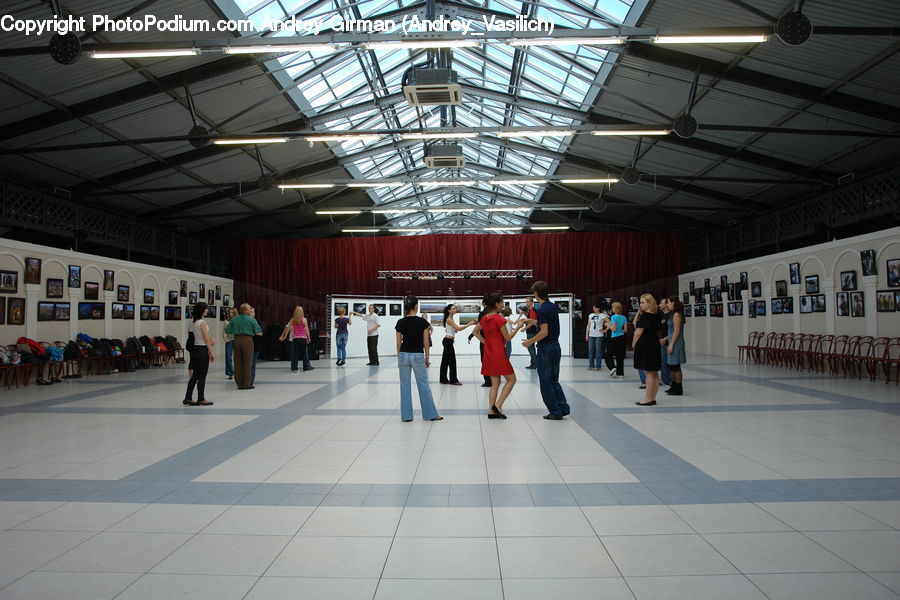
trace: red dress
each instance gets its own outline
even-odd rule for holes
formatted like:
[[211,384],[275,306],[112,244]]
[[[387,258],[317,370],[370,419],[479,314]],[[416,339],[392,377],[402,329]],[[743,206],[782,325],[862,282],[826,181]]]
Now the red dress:
[[485,339],[481,375],[491,376],[508,375],[513,373],[513,368],[506,355],[505,340],[500,330],[506,327],[507,320],[501,315],[496,313],[482,318],[480,322],[482,329],[482,334]]

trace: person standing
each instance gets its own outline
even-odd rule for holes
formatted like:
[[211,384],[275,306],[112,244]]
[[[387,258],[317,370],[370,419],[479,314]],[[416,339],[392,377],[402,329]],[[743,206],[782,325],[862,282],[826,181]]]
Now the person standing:
[[[487,299],[488,314],[479,321],[472,333],[481,343],[484,350],[481,373],[491,379],[488,415],[489,419],[506,419],[506,415],[500,410],[517,381],[505,347],[524,324],[519,322],[511,333],[508,328],[508,316],[506,312],[510,310],[504,307],[504,301],[502,295],[496,293],[490,295]],[[505,377],[506,383],[500,392],[500,376]]]
[[399,369],[400,373],[401,416],[402,422],[409,422],[413,420],[411,380],[411,372],[415,374],[422,415],[425,420],[436,421],[444,419],[437,412],[427,378],[427,369],[430,365],[430,349],[428,345],[429,333],[429,323],[418,315],[418,299],[414,296],[407,296],[403,302],[405,317],[398,321],[395,327]]
[[[536,323],[537,319],[537,315],[535,310],[533,297],[528,296],[525,301],[526,316],[529,321]],[[529,365],[525,368],[530,369],[537,369],[536,360],[536,347],[530,344],[527,348],[530,358]],[[538,332],[538,328],[536,324],[525,327],[526,339],[533,338]]]
[[542,398],[549,412],[544,418],[550,420],[561,420],[570,413],[570,408],[559,382],[559,374],[561,355],[561,349],[558,341],[560,329],[557,305],[549,300],[549,285],[543,281],[533,283],[532,290],[536,300],[540,303],[536,311],[539,330],[535,336],[522,342],[526,348],[533,344],[537,344],[537,367]]
[[[476,320],[476,325],[488,312],[487,304],[488,294],[485,294],[482,299],[482,310],[480,311]],[[483,375],[484,380],[480,387],[491,387],[491,380],[487,375]],[[483,363],[484,357],[484,347],[481,343],[479,347],[480,358]],[[467,343],[470,343],[474,336],[474,334],[470,334],[467,339]]]
[[[203,302],[197,302],[192,311],[193,320],[189,327],[190,332],[194,333],[194,343],[190,350],[190,363],[192,369],[183,404],[193,406],[199,405],[208,406],[214,403],[205,399],[205,385],[210,362],[214,360],[213,348],[214,339],[210,336],[208,326],[203,318],[206,313],[208,306]],[[195,385],[197,389],[197,402],[192,399]]]
[[[518,323],[518,319],[515,320],[511,319],[512,312],[511,307],[505,306],[500,313],[503,317],[505,321],[505,326],[508,332],[512,332],[515,327]],[[511,338],[505,340],[505,353],[508,360],[511,356],[512,346]]]
[[336,330],[335,337],[335,342],[337,353],[337,366],[343,366],[346,362],[346,347],[349,335],[348,326],[352,324],[351,318],[346,316],[346,309],[340,306],[337,310],[338,315],[334,322],[334,326]]
[[367,328],[367,344],[369,359],[368,366],[379,366],[378,346],[379,332],[381,325],[380,319],[374,304],[368,306],[369,312],[365,317]]
[[656,396],[659,386],[659,375],[661,356],[659,349],[659,339],[656,333],[659,327],[658,306],[654,297],[650,294],[643,294],[640,298],[640,308],[637,319],[633,342],[634,350],[634,367],[644,371],[646,378],[645,398],[643,402],[635,402],[639,406],[651,406],[656,405]]
[[586,330],[586,342],[588,342],[588,355],[589,363],[588,370],[598,371],[601,370],[603,354],[603,345],[607,320],[602,312],[599,299],[592,305],[592,313],[589,315]]
[[255,318],[250,315],[251,309],[249,304],[240,304],[240,313],[228,322],[226,332],[234,336],[234,376],[238,389],[244,390],[249,389],[254,389],[253,382],[254,336],[263,334],[261,328]]
[[308,346],[310,339],[308,322],[304,315],[304,309],[300,306],[296,306],[292,318],[286,325],[282,333],[279,338],[280,343],[289,338],[291,341],[292,352],[291,361],[291,373],[298,373],[298,365],[301,359],[303,363],[303,371],[313,370],[308,355]]
[[614,378],[619,379],[624,379],[625,337],[625,333],[627,320],[623,313],[622,303],[614,302],[612,306],[613,315],[610,319],[609,328],[610,332],[609,348],[608,353],[614,364],[610,371],[610,375]]
[[458,381],[456,356],[455,349],[455,334],[475,324],[474,321],[465,326],[461,326],[456,323],[455,316],[459,311],[455,304],[448,304],[444,310],[444,317],[443,321],[445,330],[442,342],[443,349],[440,367],[440,384],[463,385]]
[[233,364],[233,346],[234,336],[226,333],[225,329],[230,321],[238,312],[233,308],[227,309],[228,318],[225,322],[223,327],[222,336],[225,343],[225,373],[228,380],[232,380],[234,375]]
[[671,385],[671,375],[667,363],[668,331],[668,323],[671,309],[667,298],[663,297],[659,302],[659,310],[658,314],[660,321],[660,326],[658,332],[658,336],[660,347],[661,358],[660,373],[660,383],[667,386]]
[[[252,360],[250,385],[255,386],[255,380],[258,357],[260,354],[263,334],[261,330],[253,336],[253,351]],[[255,307],[250,306],[248,314],[256,321],[256,316]]]
[[686,363],[684,329],[686,322],[684,315],[684,304],[672,295],[668,300],[668,304],[671,308],[670,317],[668,321],[668,341],[666,359],[672,378],[672,385],[665,393],[674,396],[679,396],[683,395],[682,383],[683,379],[682,365]]

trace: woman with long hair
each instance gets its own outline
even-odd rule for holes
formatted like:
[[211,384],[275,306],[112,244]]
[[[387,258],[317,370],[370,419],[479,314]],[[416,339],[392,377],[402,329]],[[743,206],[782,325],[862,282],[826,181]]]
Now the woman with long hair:
[[237,310],[234,308],[228,308],[227,313],[228,318],[224,323],[222,329],[222,336],[225,343],[225,373],[228,380],[232,380],[234,374],[233,363],[233,354],[234,334],[228,334],[225,330],[228,324],[237,314]]
[[458,307],[454,304],[448,304],[443,311],[443,324],[445,329],[445,333],[442,343],[443,349],[440,367],[440,384],[462,385],[457,376],[457,365],[455,349],[455,334],[475,324],[474,321],[465,326],[458,325],[454,317],[458,312]]
[[669,297],[669,305],[671,309],[671,314],[668,323],[668,342],[666,359],[672,379],[672,384],[670,388],[664,391],[668,394],[674,396],[683,396],[683,389],[682,384],[683,378],[682,365],[686,363],[684,328],[686,323],[684,315],[684,304],[674,295]]
[[340,306],[337,310],[337,316],[334,321],[334,326],[336,330],[335,339],[337,354],[336,366],[343,366],[346,362],[346,346],[349,335],[348,326],[352,324],[351,318],[346,315],[346,309]]
[[638,315],[633,339],[634,355],[634,367],[644,371],[646,379],[645,397],[643,402],[635,402],[639,406],[651,406],[656,405],[656,396],[659,386],[659,373],[661,362],[659,339],[657,332],[659,325],[658,305],[654,297],[650,294],[643,294],[640,298],[640,309]]
[[[215,341],[210,335],[208,326],[203,318],[206,313],[208,306],[203,302],[197,302],[192,311],[192,322],[189,326],[189,330],[194,336],[194,343],[190,350],[190,365],[192,369],[183,404],[193,406],[199,405],[208,406],[214,403],[205,399],[205,385],[210,363],[214,360],[213,348]],[[192,397],[196,385],[198,401],[193,401]]]
[[610,334],[609,347],[608,354],[613,363],[610,372],[610,376],[619,379],[624,379],[625,337],[625,332],[627,323],[627,319],[623,314],[623,308],[621,302],[614,302],[611,306],[613,314],[608,327]]
[[[519,322],[511,333],[507,327],[507,318],[502,315],[504,308],[504,300],[502,295],[495,293],[489,295],[486,299],[487,314],[476,324],[473,334],[483,345],[484,351],[482,362],[482,375],[490,377],[491,385],[489,395],[489,403],[488,418],[493,419],[497,418],[506,419],[506,415],[502,413],[501,408],[512,390],[516,382],[516,376],[506,352],[506,343],[510,342],[518,331],[524,326],[524,322]],[[500,380],[501,376],[505,377],[506,383],[500,392]]]
[[303,362],[303,371],[313,370],[308,355],[308,345],[310,341],[308,322],[304,315],[304,309],[300,306],[296,306],[292,318],[286,325],[278,340],[282,342],[286,339],[290,338],[292,347],[291,368],[292,373],[298,373],[298,364],[301,358]]
[[409,422],[413,420],[411,381],[411,372],[415,374],[422,415],[425,420],[436,421],[444,419],[437,412],[427,378],[427,369],[430,365],[429,330],[430,323],[418,316],[418,299],[414,296],[407,296],[403,303],[405,316],[398,321],[395,327],[399,369],[400,373],[401,411],[402,422]]

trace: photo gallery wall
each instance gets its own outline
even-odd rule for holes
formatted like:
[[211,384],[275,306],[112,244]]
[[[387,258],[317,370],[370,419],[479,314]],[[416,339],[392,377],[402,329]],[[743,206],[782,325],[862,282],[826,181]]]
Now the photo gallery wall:
[[[198,300],[198,292],[188,292],[188,280],[180,280],[178,289],[162,291],[151,288],[140,289],[140,295],[128,285],[116,285],[114,270],[103,270],[102,281],[82,281],[82,265],[67,265],[67,279],[49,277],[42,279],[42,258],[26,257],[24,272],[12,270],[0,270],[0,325],[24,325],[26,320],[26,298],[17,296],[24,293],[24,284],[42,285],[42,297],[37,304],[37,322],[69,321],[73,318],[71,310],[76,309],[75,318],[79,320],[104,320],[109,309],[111,319],[135,320],[137,313],[139,320],[159,320],[162,313],[164,320],[190,319],[192,307]],[[200,283],[198,287],[202,299],[209,304],[208,316],[226,321],[230,298],[229,294],[223,294],[222,285]],[[69,302],[59,301],[65,297],[65,288],[82,290],[83,301],[79,301],[75,307]],[[108,308],[100,294],[101,290],[105,292],[115,292],[115,299]],[[181,299],[190,297],[190,304],[182,310]],[[221,306],[217,308],[216,301],[221,301]],[[168,305],[161,306],[164,299]]]
[[[726,274],[716,278],[705,278],[701,284],[694,281],[688,282],[688,291],[684,292],[686,316],[703,317],[744,316],[743,293],[749,293],[747,300],[747,318],[754,318],[766,315],[769,310],[773,314],[793,314],[797,308],[801,314],[824,313],[827,309],[827,297],[821,292],[820,275],[802,275],[800,262],[789,263],[789,280],[775,280],[774,295],[767,305],[762,292],[762,282],[749,280],[748,272],[740,272],[738,281],[729,282]],[[836,317],[865,317],[865,293],[859,289],[859,277],[877,275],[878,264],[874,249],[860,251],[860,269],[841,271],[838,280],[840,291],[835,292],[834,304]],[[876,307],[878,312],[900,312],[900,258],[885,259],[887,290],[876,290]],[[801,285],[802,293],[795,308],[795,298],[789,294],[788,281],[794,285]]]

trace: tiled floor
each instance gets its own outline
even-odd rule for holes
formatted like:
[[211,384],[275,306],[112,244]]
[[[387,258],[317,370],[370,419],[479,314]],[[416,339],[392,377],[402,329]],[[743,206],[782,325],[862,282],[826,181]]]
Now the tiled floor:
[[0,599],[283,599],[597,599],[875,599],[900,597],[900,393],[894,385],[829,378],[701,356],[685,367],[687,396],[661,399],[654,409],[633,406],[641,397],[633,371],[624,382],[585,369],[585,361],[564,359],[561,378],[573,412],[564,422],[545,422],[535,373],[516,363],[519,382],[506,408],[508,421],[485,419],[486,400],[473,358],[461,356],[463,387],[432,385],[443,422],[399,422],[396,361],[386,357],[378,369],[356,360],[341,369],[322,359],[314,371],[292,376],[284,363],[260,364],[256,391],[240,393],[218,373],[207,390],[215,407],[183,408],[184,367],[84,379],[0,393]]

